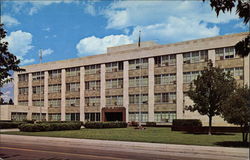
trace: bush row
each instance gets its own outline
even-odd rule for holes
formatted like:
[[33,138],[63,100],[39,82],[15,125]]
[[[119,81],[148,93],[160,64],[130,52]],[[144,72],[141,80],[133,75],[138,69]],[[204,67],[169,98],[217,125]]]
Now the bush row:
[[21,130],[20,131],[28,132],[32,132],[49,131],[53,131],[70,130],[79,130],[81,127],[81,123],[38,123],[34,124],[22,124],[17,127]]
[[7,129],[14,128],[18,128],[19,125],[24,123],[26,122],[0,122],[0,129]]
[[201,127],[202,126],[202,122],[198,119],[174,119],[173,122],[172,126],[186,126]]
[[86,122],[84,125],[85,128],[126,128],[128,124],[125,122]]

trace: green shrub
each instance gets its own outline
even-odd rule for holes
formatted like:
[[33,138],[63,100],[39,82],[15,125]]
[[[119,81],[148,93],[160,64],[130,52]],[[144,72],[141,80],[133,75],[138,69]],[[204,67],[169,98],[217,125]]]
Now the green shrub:
[[198,119],[174,119],[173,122],[173,126],[192,126],[201,127],[202,126],[202,122]]
[[0,123],[0,129],[7,129],[14,128],[18,128],[19,125],[25,122],[6,122],[8,121],[4,122],[3,121],[1,122]]
[[121,122],[115,121],[117,122],[86,122],[84,125],[85,128],[93,128],[97,129],[102,128],[125,128],[127,127],[127,123],[125,122]]
[[81,123],[77,122],[79,123],[73,122],[75,123],[44,123],[28,124],[23,124],[18,127],[20,130],[21,131],[28,132],[32,132],[49,131],[53,131],[70,130],[79,130],[81,127]]
[[139,126],[139,123],[134,121],[132,121],[128,124],[131,126],[137,126],[135,127]]
[[151,127],[156,127],[156,122],[146,122],[146,126]]

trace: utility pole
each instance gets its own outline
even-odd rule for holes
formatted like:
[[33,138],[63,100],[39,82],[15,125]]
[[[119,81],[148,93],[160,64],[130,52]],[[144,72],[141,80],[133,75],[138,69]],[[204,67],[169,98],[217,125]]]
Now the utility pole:
[[[42,121],[42,108],[40,107],[42,107],[41,103],[41,99],[42,89],[41,89],[42,75],[41,76],[42,72],[40,69],[40,93],[39,91],[40,95],[40,104],[39,102],[40,110],[40,121]],[[39,54],[40,64],[42,63],[42,51],[40,48]]]

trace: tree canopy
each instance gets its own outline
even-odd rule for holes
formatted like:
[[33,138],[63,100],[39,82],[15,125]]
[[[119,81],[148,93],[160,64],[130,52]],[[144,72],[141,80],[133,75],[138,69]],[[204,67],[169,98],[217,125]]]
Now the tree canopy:
[[211,60],[209,60],[208,64],[198,77],[190,84],[190,88],[188,92],[188,96],[193,100],[194,105],[186,106],[186,109],[192,111],[192,112],[197,111],[202,115],[207,115],[209,119],[209,134],[211,134],[212,118],[213,116],[220,115],[221,113],[221,107],[226,99],[227,99],[234,90],[236,85],[236,83],[234,79],[230,74],[231,73],[224,73],[222,69],[215,67],[213,67],[213,64]]

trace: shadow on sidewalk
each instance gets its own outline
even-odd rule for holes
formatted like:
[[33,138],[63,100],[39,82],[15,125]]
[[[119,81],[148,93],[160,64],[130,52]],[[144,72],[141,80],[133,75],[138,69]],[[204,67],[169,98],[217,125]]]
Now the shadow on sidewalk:
[[219,142],[213,143],[216,145],[226,147],[239,147],[246,148],[250,147],[250,142],[246,143],[244,143],[241,141],[221,141],[223,142]]

